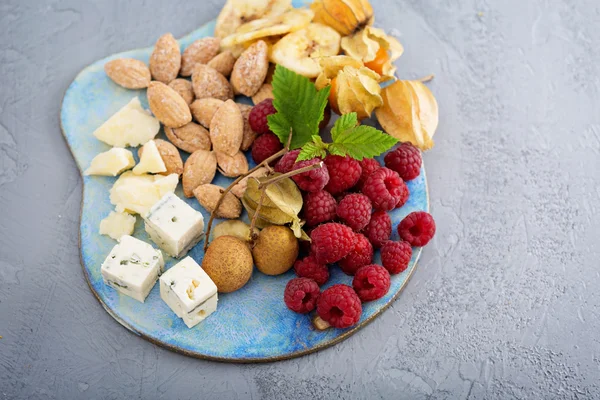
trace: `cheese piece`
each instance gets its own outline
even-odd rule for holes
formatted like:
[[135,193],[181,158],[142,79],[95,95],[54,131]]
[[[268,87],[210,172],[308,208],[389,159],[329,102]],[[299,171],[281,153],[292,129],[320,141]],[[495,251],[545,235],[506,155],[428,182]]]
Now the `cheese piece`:
[[92,160],[88,169],[83,173],[86,175],[92,175],[115,176],[126,170],[131,168],[135,165],[135,161],[132,152],[123,148],[116,148],[116,147],[104,152],[96,155]]
[[129,235],[121,237],[120,243],[114,246],[114,247],[101,266],[101,272],[104,282],[116,290],[141,302],[143,302],[156,282],[164,267],[164,261],[160,250],[155,249],[150,245]]
[[176,174],[171,174],[167,176],[142,174],[144,175],[136,175],[131,171],[127,171],[121,175],[113,185],[110,191],[110,200],[118,212],[122,212],[137,213],[143,216],[149,211],[151,207],[159,201],[165,194],[174,192],[180,177]]
[[181,199],[172,193],[167,193],[164,197],[157,202],[144,217],[146,231],[154,242],[166,253],[174,257],[179,258],[186,254],[195,245],[201,240],[204,235],[204,223],[202,214],[194,209]]
[[123,235],[132,235],[136,221],[136,217],[127,213],[111,211],[109,215],[100,222],[99,231],[100,234],[107,235],[113,239],[118,241]]
[[113,115],[97,129],[93,133],[96,138],[114,147],[134,147],[146,142],[154,138],[160,129],[160,125],[159,121],[142,108],[140,101],[138,97],[134,97],[130,102]]
[[189,328],[193,327],[203,320],[216,310],[218,301],[217,288],[215,284],[201,267],[190,257],[186,257],[162,275],[160,279],[160,294],[162,299]]
[[133,170],[133,174],[156,173],[164,172],[167,170],[164,162],[153,139],[151,140],[143,146],[143,150],[142,155],[139,162]]

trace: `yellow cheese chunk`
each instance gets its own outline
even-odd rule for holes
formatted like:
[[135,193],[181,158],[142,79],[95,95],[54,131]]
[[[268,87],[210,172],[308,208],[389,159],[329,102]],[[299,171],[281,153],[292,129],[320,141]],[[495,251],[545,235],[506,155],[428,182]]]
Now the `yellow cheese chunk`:
[[167,192],[174,192],[179,180],[178,174],[171,174],[167,176],[143,174],[144,175],[136,175],[131,171],[127,171],[121,175],[114,184],[110,191],[110,200],[118,212],[127,212],[144,216],[156,202],[158,202]]
[[113,148],[110,150],[99,154],[92,159],[90,166],[84,173],[86,175],[94,175],[115,176],[126,170],[131,168],[136,164],[132,154],[129,150],[121,148]]
[[132,235],[133,233],[136,220],[136,217],[127,213],[111,211],[109,215],[100,222],[99,231],[100,234],[107,235],[113,239],[118,241],[123,235]]
[[143,146],[143,150],[142,155],[139,162],[133,170],[133,173],[139,175],[146,173],[157,173],[164,172],[167,170],[154,140],[151,140]]

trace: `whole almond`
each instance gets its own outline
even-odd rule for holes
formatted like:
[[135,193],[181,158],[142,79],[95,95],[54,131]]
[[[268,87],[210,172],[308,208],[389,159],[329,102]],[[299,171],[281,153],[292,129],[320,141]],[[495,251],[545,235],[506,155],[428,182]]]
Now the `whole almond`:
[[181,67],[180,74],[183,76],[191,76],[195,67],[199,64],[206,64],[218,54],[220,46],[220,39],[211,37],[205,37],[195,41],[186,48],[183,53],[181,59]]
[[173,129],[173,128],[164,127],[165,134],[170,141],[178,148],[189,153],[192,153],[198,150],[211,150],[211,142],[209,132],[201,126],[195,123],[191,122],[181,127]]
[[[159,173],[162,175],[169,175],[174,173],[180,176],[183,172],[183,162],[179,152],[175,146],[169,142],[161,139],[153,139],[156,145],[160,155],[164,163],[166,168],[165,172]],[[144,146],[141,146],[138,150],[138,157],[141,158],[143,153]]]
[[150,109],[156,118],[167,127],[178,128],[192,121],[192,117],[189,107],[185,101],[175,90],[163,83],[154,81],[149,84],[147,91],[147,96]]
[[200,64],[196,66],[192,75],[192,83],[196,99],[209,98],[216,98],[225,101],[234,97],[233,89],[225,77],[213,68],[203,64]]
[[244,126],[242,142],[240,148],[243,151],[247,151],[252,145],[254,141],[258,135],[257,133],[253,131],[249,123],[249,115],[253,107],[245,104],[238,103],[238,106],[240,109],[244,123]]
[[273,91],[273,87],[270,83],[266,83],[261,86],[261,87],[255,94],[252,98],[254,105],[256,105],[263,101],[267,99],[274,99]]
[[247,159],[245,155],[242,151],[238,151],[234,156],[230,156],[224,153],[217,152],[216,154],[218,167],[219,171],[226,177],[237,177],[243,174],[248,172],[249,168]]
[[236,94],[242,94],[249,97],[253,96],[260,88],[264,82],[269,68],[268,53],[268,47],[264,41],[259,40],[246,49],[240,56],[236,62],[232,71],[230,81]]
[[194,193],[193,194],[194,189],[201,185],[211,183],[216,173],[217,161],[214,152],[202,150],[197,150],[189,156],[185,163],[182,180],[183,192],[186,197],[193,197]]
[[148,87],[151,80],[150,70],[145,63],[139,60],[128,58],[122,58],[107,62],[104,67],[104,69],[109,78],[119,85],[128,89],[140,89]]
[[175,79],[168,84],[168,86],[175,90],[183,99],[189,106],[194,100],[194,94],[191,81],[181,78],[177,78],[179,79]]
[[[212,213],[215,209],[224,189],[219,186],[211,184],[206,184],[198,186],[194,189],[193,193],[198,201],[208,212]],[[230,192],[225,195],[224,200],[214,214],[219,218],[236,219],[241,215],[242,207],[240,200],[231,193]]]
[[214,114],[219,107],[225,103],[221,100],[212,98],[205,98],[196,100],[190,105],[190,109],[194,119],[205,127],[210,129],[210,123]]
[[210,124],[210,137],[215,151],[224,153],[233,157],[238,152],[243,138],[244,124],[240,109],[236,103],[232,100],[227,100],[214,114]]
[[149,68],[153,79],[164,83],[168,83],[177,77],[181,64],[181,59],[180,48],[178,43],[171,33],[166,33],[159,38],[156,43],[153,51],[150,57],[149,64]]
[[236,57],[232,53],[231,51],[227,50],[217,55],[206,64],[213,68],[226,77],[229,77],[232,71],[234,65],[236,61]]
[[265,167],[261,167],[256,170],[247,176],[242,179],[231,189],[231,193],[232,193],[237,197],[241,199],[243,197],[247,187],[248,180],[252,178],[259,178],[267,175],[268,171]]

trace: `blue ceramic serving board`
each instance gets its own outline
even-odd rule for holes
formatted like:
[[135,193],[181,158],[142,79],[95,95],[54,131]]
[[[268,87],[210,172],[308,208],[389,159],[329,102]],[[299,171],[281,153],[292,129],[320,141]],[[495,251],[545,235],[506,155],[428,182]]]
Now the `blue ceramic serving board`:
[[[293,270],[276,277],[267,276],[256,270],[247,285],[237,292],[219,295],[218,310],[193,329],[188,329],[160,298],[158,284],[152,289],[144,304],[120,294],[103,283],[100,271],[101,264],[116,242],[98,233],[99,223],[114,208],[109,199],[109,191],[116,178],[92,176],[83,176],[83,195],[80,232],[81,261],[85,276],[92,292],[111,316],[132,332],[154,343],[191,356],[222,361],[243,362],[272,361],[294,357],[313,352],[341,341],[367,324],[389,306],[397,297],[415,269],[421,250],[415,247],[409,269],[392,277],[390,290],[384,298],[364,304],[362,318],[357,326],[347,329],[330,329],[324,332],[316,331],[311,324],[311,316],[293,313],[286,308],[282,298],[285,286],[294,275]],[[93,136],[94,130],[135,96],[139,97],[144,107],[148,109],[145,90],[127,90],[113,83],[105,74],[103,68],[105,63],[115,58],[128,57],[148,62],[152,47],[117,54],[95,62],[80,73],[66,91],[61,110],[61,122],[63,133],[80,171],[86,170],[94,156],[110,148]],[[408,183],[410,199],[402,208],[392,211],[393,239],[397,239],[396,225],[411,211],[430,209],[425,172],[423,168],[420,177]],[[196,39],[213,35],[214,22],[200,28],[179,40],[182,50]],[[352,278],[342,273],[337,266],[331,266],[331,279],[323,288],[339,283],[351,284]],[[194,199],[184,199],[180,184],[175,193],[203,214],[206,222],[209,216]],[[151,243],[143,228],[143,222],[139,216],[133,236]],[[189,253],[200,265],[204,254],[201,243]],[[213,183],[226,187],[232,180],[218,173]],[[166,257],[166,269],[175,264],[178,260]],[[374,263],[380,263],[380,257],[377,251]],[[250,167],[255,165],[249,156]],[[181,152],[185,161],[188,154]],[[368,329],[361,334],[369,335]]]

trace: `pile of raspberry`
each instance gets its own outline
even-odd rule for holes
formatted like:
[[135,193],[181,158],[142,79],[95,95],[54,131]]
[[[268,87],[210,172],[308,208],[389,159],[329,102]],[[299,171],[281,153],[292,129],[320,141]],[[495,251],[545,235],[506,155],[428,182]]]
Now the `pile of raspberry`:
[[[422,160],[420,151],[409,143],[402,143],[384,157],[384,167],[375,159],[356,160],[347,156],[329,155],[323,159],[318,158],[296,162],[299,151],[295,150],[284,155],[274,166],[275,171],[285,173],[323,161],[324,166],[291,177],[304,194],[303,218],[307,222],[304,228],[311,238],[310,247],[306,249],[306,256],[297,260],[294,267],[297,277],[288,282],[284,294],[284,301],[290,310],[300,313],[309,313],[315,310],[319,317],[335,328],[348,328],[358,323],[362,314],[362,303],[380,299],[388,293],[392,275],[401,273],[407,269],[412,255],[412,247],[426,245],[435,234],[435,222],[429,213],[421,211],[411,212],[396,227],[400,240],[390,240],[393,227],[388,211],[401,207],[408,201],[410,194],[405,182],[419,177]],[[353,277],[352,285],[336,284],[325,289],[320,288],[329,281],[331,264],[337,264],[344,273]],[[380,249],[381,265],[373,263],[375,249]]]

